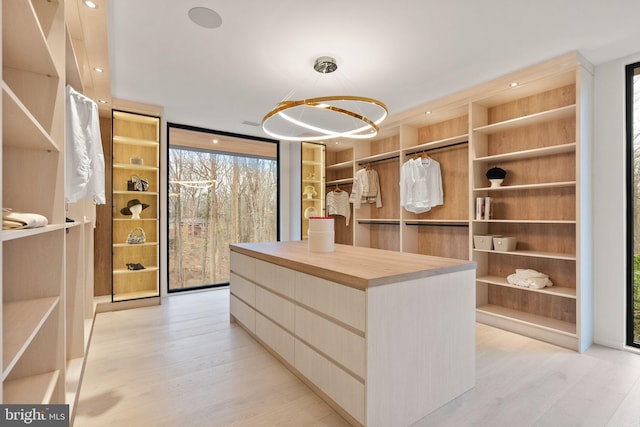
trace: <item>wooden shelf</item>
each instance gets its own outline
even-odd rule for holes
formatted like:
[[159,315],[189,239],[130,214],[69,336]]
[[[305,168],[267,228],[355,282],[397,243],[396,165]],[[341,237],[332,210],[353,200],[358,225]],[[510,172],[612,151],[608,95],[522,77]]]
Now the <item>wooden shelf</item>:
[[482,276],[476,278],[477,282],[517,289],[529,292],[534,292],[568,298],[572,299],[576,299],[576,290],[572,288],[558,286],[546,287],[542,289],[538,289],[528,288],[510,284],[505,278],[497,276]]
[[431,150],[441,148],[460,143],[468,142],[469,138],[469,134],[460,135],[420,144],[415,146],[404,148],[402,151],[404,155],[410,155],[419,152],[427,150]]
[[329,165],[325,168],[328,170],[336,170],[341,169],[352,168],[354,164],[354,161],[344,161],[346,162],[342,162],[331,165]]
[[[57,144],[4,81],[2,82],[3,102],[3,146],[10,146],[20,148],[57,152],[60,151]],[[16,2],[9,2],[12,4]]]
[[317,166],[321,166],[322,164],[322,162],[313,160],[302,160],[302,164],[305,165]]
[[468,227],[471,223],[467,220],[457,220],[435,219],[403,219],[402,222],[407,226],[422,226],[420,225],[429,226],[445,226]]
[[569,336],[575,337],[576,331],[576,326],[575,324],[528,313],[510,309],[495,305],[488,304],[476,308],[477,313],[488,315],[522,323],[532,327],[543,329]]
[[[3,61],[3,67],[21,70],[48,76],[59,77],[55,64],[54,58],[50,50],[45,36],[31,1],[5,1],[3,5],[3,27],[3,41],[2,45]],[[11,40],[5,39],[10,35]],[[7,124],[6,120],[2,123]]]
[[147,242],[145,243],[138,244],[120,243],[114,243],[112,247],[117,248],[128,247],[126,248],[143,247],[156,246],[159,244],[156,242]]
[[131,122],[152,125],[158,124],[159,120],[159,116],[149,116],[141,114],[134,113],[130,113],[122,111],[113,110],[113,118],[116,119]]
[[508,223],[515,224],[576,224],[576,220],[508,220],[493,219],[489,220],[473,220],[474,223],[505,223],[510,224]]
[[396,150],[387,152],[375,155],[367,156],[356,160],[357,165],[362,165],[368,163],[389,159],[398,158],[400,154],[400,150]]
[[158,196],[158,192],[142,191],[120,191],[116,190],[112,192],[115,195],[127,195],[132,196],[143,195]]
[[158,219],[156,218],[142,218],[138,219],[126,218],[113,218],[114,223],[115,222],[122,221],[130,222],[141,221],[158,221]]
[[472,191],[477,192],[483,192],[488,191],[492,192],[503,191],[513,191],[520,190],[541,189],[556,188],[571,187],[576,187],[576,181],[565,181],[563,182],[555,182],[532,184],[514,185],[495,187],[486,187],[476,188]]
[[474,251],[479,252],[483,252],[501,254],[520,256],[529,257],[544,258],[553,259],[575,261],[577,257],[574,255],[558,253],[535,251],[527,251],[523,250],[505,251],[492,250],[476,249],[474,247]]
[[113,136],[113,142],[122,144],[138,146],[145,147],[158,147],[159,143],[158,141],[142,139],[130,137],[120,136]]
[[542,157],[575,152],[576,150],[576,144],[574,141],[573,143],[563,144],[527,150],[495,155],[480,157],[474,159],[474,162],[479,162],[484,163],[502,161],[507,161]]
[[3,304],[3,373],[2,377],[4,381],[26,349],[50,315],[59,303],[60,298],[56,296],[4,303]]
[[3,382],[3,404],[24,404],[27,402],[33,404],[50,404],[58,379],[60,375],[60,371],[55,371],[13,380]]
[[304,184],[322,184],[322,181],[318,179],[303,179],[302,182]]
[[475,128],[474,131],[485,134],[492,134],[508,130],[545,122],[561,119],[574,116],[576,111],[576,104],[558,108],[508,120]]
[[113,272],[114,275],[131,274],[140,274],[150,272],[155,272],[159,270],[159,268],[157,267],[147,267],[144,269],[138,270],[118,269],[114,269]]
[[114,163],[113,166],[114,169],[139,170],[137,171],[157,171],[159,168],[156,166],[135,165],[131,164],[117,163]]
[[326,182],[326,186],[332,185],[347,184],[353,183],[353,178],[343,178],[345,179],[340,179],[329,181]]
[[48,225],[44,227],[31,228],[27,229],[9,230],[2,230],[1,237],[2,235],[2,242],[18,239],[29,237],[45,233],[53,232],[67,228],[66,222],[65,224],[54,224]]

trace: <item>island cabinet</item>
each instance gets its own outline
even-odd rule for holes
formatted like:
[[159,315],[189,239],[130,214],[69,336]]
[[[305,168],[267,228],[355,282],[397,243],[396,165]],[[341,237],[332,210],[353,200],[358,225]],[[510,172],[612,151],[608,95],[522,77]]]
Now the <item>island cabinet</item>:
[[230,310],[232,321],[237,322],[353,425],[380,426],[410,425],[475,385],[475,262],[337,244],[333,253],[310,253],[305,241],[231,244]]

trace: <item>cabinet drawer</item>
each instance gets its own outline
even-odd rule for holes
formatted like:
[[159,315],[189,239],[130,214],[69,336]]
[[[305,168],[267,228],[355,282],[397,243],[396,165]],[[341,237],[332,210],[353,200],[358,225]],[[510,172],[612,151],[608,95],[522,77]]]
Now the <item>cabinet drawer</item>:
[[295,300],[318,311],[345,323],[365,333],[365,320],[366,312],[365,307],[366,303],[365,292],[353,288],[299,272],[296,272],[295,291]]
[[243,276],[250,280],[255,280],[256,275],[255,266],[256,261],[254,258],[232,251],[230,253],[230,259],[231,271]]
[[294,320],[295,312],[293,303],[261,287],[256,287],[255,294],[255,306],[257,310],[275,322],[291,332],[294,330]]
[[255,306],[255,285],[251,282],[231,272],[230,277],[230,291],[233,295],[242,300],[246,303],[251,306]]
[[297,339],[295,341],[295,367],[299,371],[319,388],[333,399],[339,405],[359,422],[364,425],[364,405],[365,395],[364,384],[359,381],[341,369]]
[[237,298],[233,295],[230,295],[230,313],[235,317],[237,321],[244,325],[245,327],[253,333],[255,333],[255,311],[249,306]]
[[314,347],[320,350],[326,355],[334,360],[361,378],[365,379],[365,351],[366,347],[364,338],[318,315],[300,307],[296,307],[295,316],[295,335]]
[[289,333],[276,324],[260,314],[261,313],[256,313],[256,335],[266,344],[290,364],[294,365],[294,337]]
[[255,260],[255,266],[256,282],[265,287],[288,297],[293,298],[294,296],[294,288],[295,272],[292,270],[259,260]]

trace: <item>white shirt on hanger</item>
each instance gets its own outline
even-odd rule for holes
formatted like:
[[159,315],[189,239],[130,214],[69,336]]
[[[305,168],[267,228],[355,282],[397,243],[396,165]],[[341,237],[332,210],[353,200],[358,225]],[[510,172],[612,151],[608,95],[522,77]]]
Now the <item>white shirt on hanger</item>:
[[93,199],[98,204],[106,204],[105,189],[105,165],[99,123],[98,106],[93,100],[74,90],[71,86],[67,86],[66,92],[65,154],[65,197],[68,202],[76,202],[82,199]]

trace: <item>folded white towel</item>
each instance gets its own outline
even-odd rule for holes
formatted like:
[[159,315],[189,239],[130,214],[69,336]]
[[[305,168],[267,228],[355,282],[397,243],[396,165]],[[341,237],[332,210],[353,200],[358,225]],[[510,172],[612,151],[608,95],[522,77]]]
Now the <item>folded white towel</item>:
[[548,275],[529,269],[516,269],[516,273],[512,274],[507,277],[507,282],[513,285],[535,289],[540,289],[553,286],[553,284]]
[[33,213],[27,213],[11,212],[6,209],[3,209],[3,229],[19,229],[43,227],[49,224],[47,218],[42,215]]

